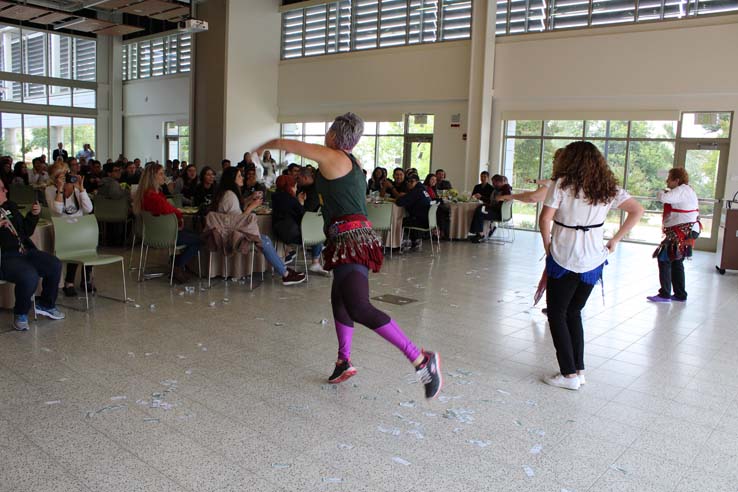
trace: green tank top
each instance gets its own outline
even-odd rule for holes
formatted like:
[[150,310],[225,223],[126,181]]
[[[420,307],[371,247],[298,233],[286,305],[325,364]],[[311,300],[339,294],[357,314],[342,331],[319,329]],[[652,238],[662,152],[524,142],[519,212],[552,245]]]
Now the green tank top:
[[352,154],[346,153],[352,164],[352,170],[344,176],[331,180],[324,178],[318,170],[315,182],[316,189],[319,195],[325,227],[328,227],[334,219],[345,215],[356,214],[367,215],[366,196],[366,180],[362,170]]

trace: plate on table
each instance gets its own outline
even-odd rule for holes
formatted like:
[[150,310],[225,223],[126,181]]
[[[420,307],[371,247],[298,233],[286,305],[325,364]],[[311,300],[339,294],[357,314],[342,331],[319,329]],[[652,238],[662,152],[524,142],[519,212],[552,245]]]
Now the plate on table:
[[194,215],[198,213],[199,209],[198,207],[183,207],[179,209],[183,214],[188,215]]
[[259,205],[261,206],[255,208],[254,211],[257,215],[270,215],[272,212],[271,208],[268,207],[263,205]]

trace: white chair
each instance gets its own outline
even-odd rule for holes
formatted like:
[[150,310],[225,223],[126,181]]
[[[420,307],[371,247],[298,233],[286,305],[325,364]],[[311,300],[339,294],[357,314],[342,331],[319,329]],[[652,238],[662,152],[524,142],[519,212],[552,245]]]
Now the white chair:
[[488,242],[505,243],[513,243],[515,239],[515,233],[512,209],[513,201],[511,200],[502,202],[501,211],[501,219],[498,221],[493,221],[493,225],[502,233],[502,237],[496,238],[494,235],[487,240]]
[[[389,231],[391,239],[394,232],[394,225],[392,219],[392,215],[393,203],[385,203],[379,204],[367,203],[367,219],[371,222],[373,230],[381,233]],[[390,257],[392,258],[393,254],[390,246]]]
[[321,212],[305,212],[302,219],[301,226],[302,248],[305,268],[306,280],[309,280],[309,271],[306,251],[306,247],[313,246],[319,244],[323,244],[326,240],[323,228],[323,218]]

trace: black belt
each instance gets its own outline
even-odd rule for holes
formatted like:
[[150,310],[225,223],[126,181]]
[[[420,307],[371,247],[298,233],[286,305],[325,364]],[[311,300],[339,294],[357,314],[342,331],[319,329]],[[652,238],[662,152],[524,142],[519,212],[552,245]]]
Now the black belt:
[[580,225],[574,226],[567,225],[555,220],[554,219],[554,223],[562,227],[568,228],[569,229],[580,230],[586,232],[590,230],[590,229],[602,227],[604,225],[604,221],[603,223],[591,225],[583,226]]

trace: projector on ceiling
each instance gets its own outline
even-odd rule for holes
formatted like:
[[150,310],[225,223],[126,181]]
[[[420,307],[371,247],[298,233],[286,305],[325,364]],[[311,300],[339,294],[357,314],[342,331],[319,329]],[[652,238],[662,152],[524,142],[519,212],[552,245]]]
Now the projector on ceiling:
[[208,31],[208,22],[206,21],[194,19],[189,19],[178,22],[178,30],[182,32],[193,33],[205,32]]

